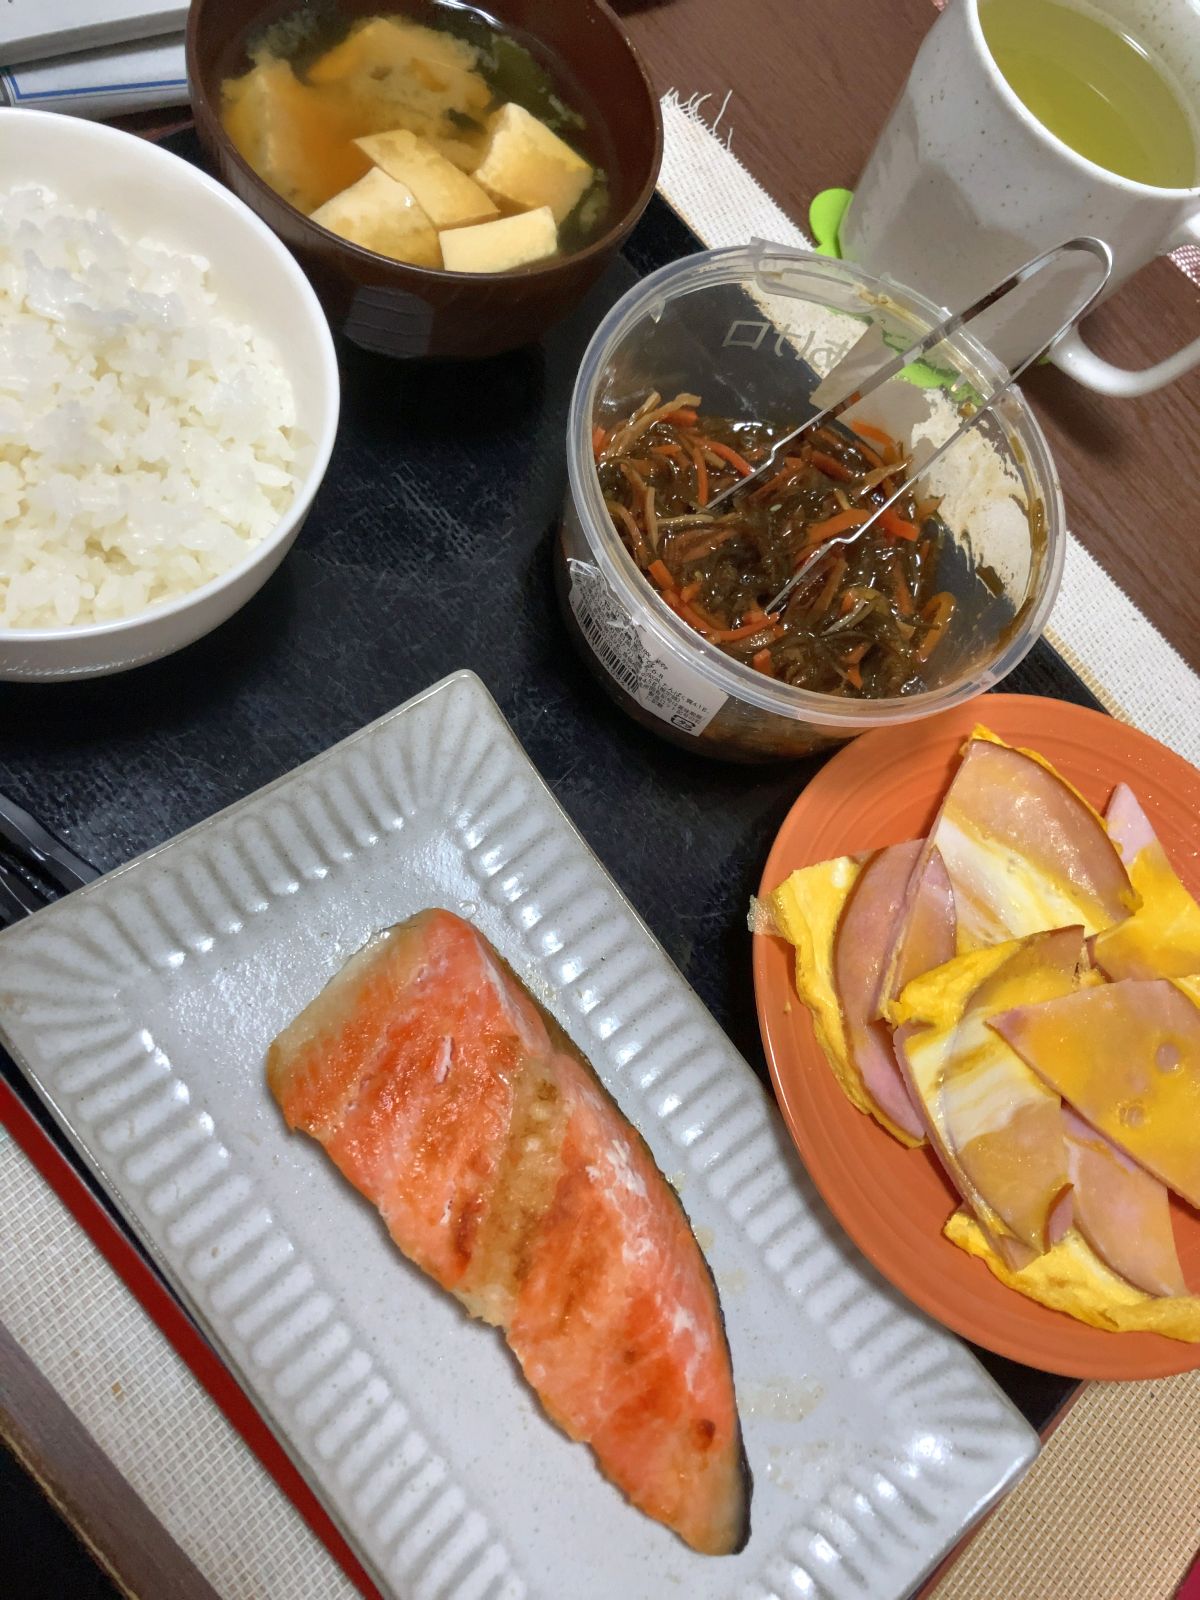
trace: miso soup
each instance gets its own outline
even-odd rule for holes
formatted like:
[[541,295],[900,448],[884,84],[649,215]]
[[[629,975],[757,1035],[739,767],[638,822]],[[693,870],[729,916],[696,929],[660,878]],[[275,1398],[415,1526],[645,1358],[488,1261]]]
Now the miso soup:
[[269,186],[312,220],[361,247],[421,267],[467,272],[509,271],[582,249],[603,233],[610,219],[608,171],[612,161],[600,122],[539,43],[502,26],[484,13],[457,4],[431,3],[350,21],[331,6],[306,7],[260,30],[246,44],[250,68],[223,79],[221,121],[240,154]]

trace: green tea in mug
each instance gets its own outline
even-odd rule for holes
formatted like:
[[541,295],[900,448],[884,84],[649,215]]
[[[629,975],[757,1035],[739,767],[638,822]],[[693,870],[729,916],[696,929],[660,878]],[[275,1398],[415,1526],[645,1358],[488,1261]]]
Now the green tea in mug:
[[1096,12],[1053,0],[980,0],[979,13],[985,39],[997,67],[1024,105],[1043,126],[1085,158],[1115,174],[1155,187],[1191,187],[1200,181],[1196,127],[1187,106],[1165,70],[1139,41]]

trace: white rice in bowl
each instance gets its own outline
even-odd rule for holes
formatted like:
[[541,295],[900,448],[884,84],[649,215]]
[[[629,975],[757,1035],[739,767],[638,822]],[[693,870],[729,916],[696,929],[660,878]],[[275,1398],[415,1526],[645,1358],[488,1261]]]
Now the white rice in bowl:
[[293,500],[311,446],[296,425],[295,395],[270,342],[220,309],[204,258],[124,234],[105,213],[64,204],[44,188],[24,186],[0,192],[0,629],[34,629],[100,623],[125,618],[186,594],[235,567],[275,528]]

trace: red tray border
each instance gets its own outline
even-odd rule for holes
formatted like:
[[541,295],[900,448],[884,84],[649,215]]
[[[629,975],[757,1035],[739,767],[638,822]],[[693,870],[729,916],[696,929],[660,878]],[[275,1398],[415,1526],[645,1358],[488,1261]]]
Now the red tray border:
[[239,1435],[366,1600],[385,1600],[344,1538],[242,1387],[170,1294],[134,1245],[124,1236],[68,1160],[8,1083],[0,1078],[0,1121],[111,1267],[167,1339]]

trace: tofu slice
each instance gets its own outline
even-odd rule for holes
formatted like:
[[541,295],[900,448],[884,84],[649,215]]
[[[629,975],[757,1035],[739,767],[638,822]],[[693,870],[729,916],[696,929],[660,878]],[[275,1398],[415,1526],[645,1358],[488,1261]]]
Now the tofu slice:
[[431,144],[408,130],[399,129],[357,138],[354,142],[375,165],[393,179],[407,186],[436,229],[447,229],[487,221],[499,216],[498,207],[481,187],[465,175]]
[[426,136],[457,136],[463,115],[482,124],[492,95],[482,75],[474,69],[478,51],[451,36],[402,20],[376,19],[349,34],[343,41],[313,62],[306,72],[306,81],[353,108],[358,124],[353,134],[383,132],[402,127]]
[[547,205],[531,211],[493,221],[443,232],[439,236],[444,264],[447,270],[484,273],[501,272],[552,256],[557,248],[557,230],[552,212]]
[[310,83],[329,83],[364,76],[372,71],[389,70],[406,66],[415,59],[461,71],[474,71],[478,61],[478,49],[451,34],[397,17],[390,18],[376,17],[363,25],[352,29],[342,41],[316,59],[305,74]]
[[556,224],[560,224],[576,205],[594,177],[591,165],[539,120],[518,104],[508,103],[495,113],[489,123],[489,140],[483,158],[474,173],[474,180],[508,208],[527,210],[549,206]]
[[221,119],[237,150],[265,182],[290,203],[307,214],[369,171],[368,159],[350,142],[356,129],[345,108],[318,89],[300,82],[284,60],[267,59],[225,87]]
[[442,262],[437,233],[428,217],[408,188],[373,166],[365,176],[314,211],[311,220],[358,245],[393,259],[424,267],[440,267]]

